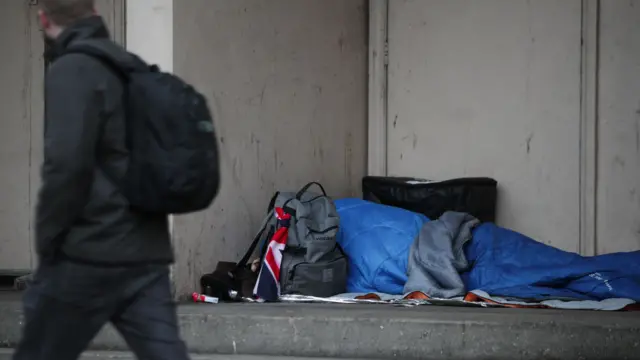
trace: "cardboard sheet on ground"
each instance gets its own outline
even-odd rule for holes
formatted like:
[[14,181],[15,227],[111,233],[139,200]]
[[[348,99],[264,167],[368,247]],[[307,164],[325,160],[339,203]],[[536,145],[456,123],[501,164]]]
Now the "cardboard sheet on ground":
[[365,304],[383,304],[405,306],[437,305],[444,306],[483,307],[514,308],[539,308],[573,310],[594,310],[607,311],[638,310],[635,301],[628,299],[608,299],[600,301],[592,301],[588,300],[578,301],[549,300],[532,302],[520,299],[510,299],[499,297],[493,297],[483,291],[477,290],[469,292],[466,296],[449,299],[430,298],[422,292],[416,292],[405,295],[392,295],[380,293],[346,293],[327,298],[297,295],[281,295],[281,301],[286,302],[309,303]]

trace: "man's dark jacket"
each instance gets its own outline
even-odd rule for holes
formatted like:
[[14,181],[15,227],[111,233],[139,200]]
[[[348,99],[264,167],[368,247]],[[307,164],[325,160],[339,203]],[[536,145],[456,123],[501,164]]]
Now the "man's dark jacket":
[[74,42],[92,39],[108,42],[113,54],[127,61],[138,61],[136,57],[130,55],[122,48],[109,40],[109,33],[102,19],[95,16],[78,21],[65,30],[54,42],[49,56],[52,62],[45,79],[45,124],[44,163],[42,169],[42,183],[36,213],[36,247],[41,261],[46,262],[62,258],[93,264],[120,265],[173,262],[173,256],[168,229],[167,216],[153,215],[133,211],[116,184],[124,176],[128,161],[128,152],[125,145],[125,113],[123,105],[123,83],[119,76],[98,60],[83,54],[62,54]]

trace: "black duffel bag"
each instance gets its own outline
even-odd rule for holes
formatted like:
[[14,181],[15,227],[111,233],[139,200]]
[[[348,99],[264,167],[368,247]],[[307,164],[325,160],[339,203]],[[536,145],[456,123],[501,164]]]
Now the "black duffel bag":
[[460,178],[443,181],[433,181],[415,178],[403,177],[382,177],[368,176],[363,178],[362,184],[364,200],[401,208],[423,214],[430,219],[438,219],[445,211],[455,211],[469,213],[483,222],[494,222],[496,215],[497,189],[497,181],[490,178]]

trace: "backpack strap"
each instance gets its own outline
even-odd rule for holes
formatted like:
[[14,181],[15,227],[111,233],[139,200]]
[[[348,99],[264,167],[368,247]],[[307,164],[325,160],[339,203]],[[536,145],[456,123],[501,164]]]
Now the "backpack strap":
[[235,268],[231,273],[236,273],[240,269],[244,268],[246,266],[255,250],[261,238],[267,227],[269,221],[272,215],[270,213],[265,219],[262,224],[259,231],[254,238],[249,248],[241,260],[237,263]]
[[[235,272],[242,268],[246,266],[250,259],[268,226],[269,220],[272,218],[276,200],[280,193],[276,192],[270,201],[267,212],[267,215],[264,220],[261,226],[259,231],[252,242],[249,248],[241,260],[237,264],[235,270],[232,272]],[[270,239],[268,237],[265,243],[268,243]]]
[[327,194],[323,186],[318,182],[310,182],[301,189],[296,195],[296,199],[300,200],[304,193],[308,191],[313,185],[317,185],[320,189],[321,190],[323,195],[326,196],[327,196]]
[[[75,54],[81,54],[92,58],[100,62],[106,68],[118,77],[124,83],[123,100],[123,104],[127,105],[127,96],[126,85],[129,81],[131,72],[136,71],[136,69],[140,69],[140,65],[137,67],[131,64],[126,64],[122,61],[120,61],[110,53],[104,40],[100,40],[90,39],[76,42],[69,46],[62,55]],[[125,121],[125,143],[128,149],[131,149],[132,139],[131,121]],[[109,180],[120,187],[122,186],[121,182],[101,165],[99,166]],[[103,121],[99,132],[104,133],[105,122]],[[136,57],[133,62],[143,61]]]

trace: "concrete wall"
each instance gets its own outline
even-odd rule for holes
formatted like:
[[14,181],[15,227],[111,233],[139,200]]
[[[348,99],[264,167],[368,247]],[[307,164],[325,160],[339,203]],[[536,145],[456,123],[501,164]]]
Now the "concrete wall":
[[602,253],[640,249],[640,20],[640,0],[631,1],[601,1],[600,24],[598,124],[597,172],[597,251]]
[[499,181],[498,222],[546,243],[567,250],[591,254],[640,249],[640,52],[640,1],[601,1],[598,12],[597,1],[563,0],[418,0],[391,0],[389,6],[388,171],[394,175],[408,175],[439,179],[464,176],[491,176]]
[[36,23],[35,10],[25,1],[5,1],[0,4],[0,47],[7,49],[3,54],[0,69],[1,84],[0,89],[0,235],[0,270],[29,270],[32,265],[32,252],[31,247],[32,201],[35,197],[38,182],[37,177],[38,150],[42,141],[38,141],[38,136],[42,136],[41,128],[43,77],[43,64],[41,57],[43,44]]
[[544,0],[531,2],[524,0],[425,0],[419,1],[399,0],[390,2],[389,23],[389,120],[388,169],[392,175],[408,175],[439,179],[468,176],[488,176],[499,180],[498,223],[570,251],[579,251],[580,100],[581,0]]
[[173,72],[173,49],[174,35],[173,0],[146,0],[142,1],[127,1],[126,6],[126,45],[128,50],[135,53],[141,57],[146,61],[160,66],[163,71]]
[[125,0],[95,0],[96,7],[96,11],[104,18],[105,22],[109,28],[113,39],[120,44],[124,45],[126,42],[126,11]]
[[220,138],[223,182],[220,196],[212,208],[202,213],[174,219],[174,238],[178,259],[174,275],[178,294],[185,294],[197,288],[200,275],[212,270],[218,260],[238,260],[246,249],[264,216],[268,201],[276,190],[295,190],[310,181],[321,181],[333,196],[359,195],[359,181],[365,172],[366,150],[367,17],[366,0],[274,0],[266,1],[244,0],[191,0],[174,2],[174,71],[195,85],[207,95],[216,115],[216,127]]

